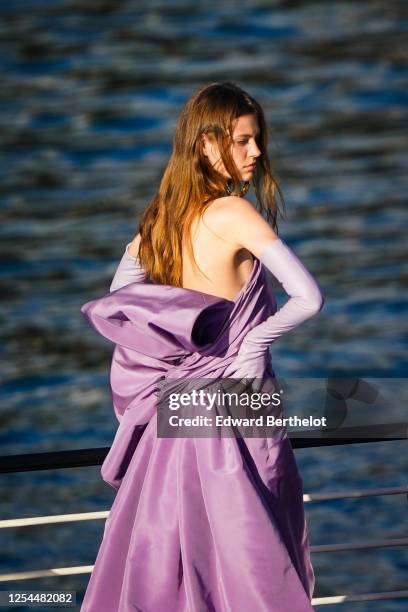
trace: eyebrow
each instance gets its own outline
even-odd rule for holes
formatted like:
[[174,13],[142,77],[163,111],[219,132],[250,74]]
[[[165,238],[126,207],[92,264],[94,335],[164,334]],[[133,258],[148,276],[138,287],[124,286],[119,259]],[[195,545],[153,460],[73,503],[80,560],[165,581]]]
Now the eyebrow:
[[[239,134],[235,137],[250,137],[253,135],[251,134]],[[258,132],[256,132],[255,136],[259,136],[260,134],[259,130]]]

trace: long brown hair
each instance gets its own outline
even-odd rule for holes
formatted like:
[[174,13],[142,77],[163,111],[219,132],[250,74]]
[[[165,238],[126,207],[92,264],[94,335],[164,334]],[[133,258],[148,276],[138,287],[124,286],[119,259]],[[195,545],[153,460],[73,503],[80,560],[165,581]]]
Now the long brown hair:
[[256,207],[277,232],[277,214],[279,210],[276,199],[277,191],[284,204],[284,199],[278,184],[271,172],[267,149],[268,135],[263,110],[257,101],[233,82],[217,82],[198,89],[187,102],[182,110],[178,120],[173,141],[173,150],[160,183],[158,191],[139,218],[139,231],[141,235],[139,257],[148,277],[154,282],[182,287],[182,253],[183,239],[187,240],[186,245],[195,263],[190,231],[192,223],[197,216],[203,214],[209,202],[226,195],[226,178],[211,165],[202,150],[202,134],[207,134],[212,141],[217,143],[224,166],[230,175],[233,193],[240,190],[240,174],[233,160],[230,148],[233,130],[233,121],[242,115],[254,114],[258,122],[259,134],[256,141],[261,152],[251,181],[257,198]]

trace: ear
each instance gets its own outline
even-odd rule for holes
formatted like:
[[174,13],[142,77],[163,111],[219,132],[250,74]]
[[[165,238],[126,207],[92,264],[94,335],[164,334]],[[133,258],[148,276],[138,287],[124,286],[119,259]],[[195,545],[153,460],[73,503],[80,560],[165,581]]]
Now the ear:
[[206,134],[202,133],[201,135],[202,141],[202,151],[204,156],[208,157],[210,161],[219,157],[219,153],[217,143],[213,140]]
[[210,145],[210,143],[207,135],[203,133],[202,132],[200,140],[201,148],[201,149],[204,156],[208,157],[208,152]]

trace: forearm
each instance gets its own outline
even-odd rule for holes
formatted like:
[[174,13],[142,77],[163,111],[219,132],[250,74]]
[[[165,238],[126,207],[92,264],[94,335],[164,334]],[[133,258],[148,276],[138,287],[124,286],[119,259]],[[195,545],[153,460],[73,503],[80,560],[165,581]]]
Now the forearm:
[[110,286],[110,292],[114,291],[131,283],[138,282],[142,282],[147,278],[143,267],[140,262],[139,258],[130,255],[129,250],[130,242],[126,246],[125,251],[118,266]]
[[279,281],[290,298],[276,313],[254,328],[246,335],[242,344],[241,352],[268,348],[269,344],[284,334],[293,329],[320,311],[324,303],[324,296],[317,282],[291,249],[286,244],[282,239],[278,238],[270,242],[264,249],[260,256],[260,260],[265,266]]

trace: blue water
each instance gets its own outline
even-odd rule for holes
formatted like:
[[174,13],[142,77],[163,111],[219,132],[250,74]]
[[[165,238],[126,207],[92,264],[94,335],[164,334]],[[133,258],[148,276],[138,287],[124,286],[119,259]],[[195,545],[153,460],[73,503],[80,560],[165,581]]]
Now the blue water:
[[[197,87],[216,80],[234,80],[258,99],[265,110],[270,134],[270,160],[285,197],[287,218],[279,223],[279,231],[320,282],[327,299],[322,312],[272,347],[274,370],[281,377],[407,378],[407,160],[408,56],[405,44],[408,20],[404,0],[361,2],[286,1],[233,3],[145,0],[94,0],[87,2],[19,0],[0,6],[0,122],[1,306],[1,454],[109,446],[116,430],[109,387],[109,369],[112,347],[87,326],[79,310],[84,302],[106,293],[125,245],[136,233],[138,216],[154,194],[171,151],[175,123],[182,106]],[[404,440],[295,451],[306,492],[403,485],[407,480],[408,454]],[[115,492],[102,481],[97,467],[1,475],[2,518],[109,509]],[[2,572],[93,564],[100,541],[103,520],[2,530]],[[407,536],[407,501],[404,495],[305,503],[312,545]],[[317,580],[315,596],[408,589],[406,548],[313,554]],[[81,600],[89,574],[17,582],[14,589],[74,589]],[[406,601],[396,600],[323,607],[353,612],[406,610]],[[406,419],[406,404],[402,404],[400,420]]]

